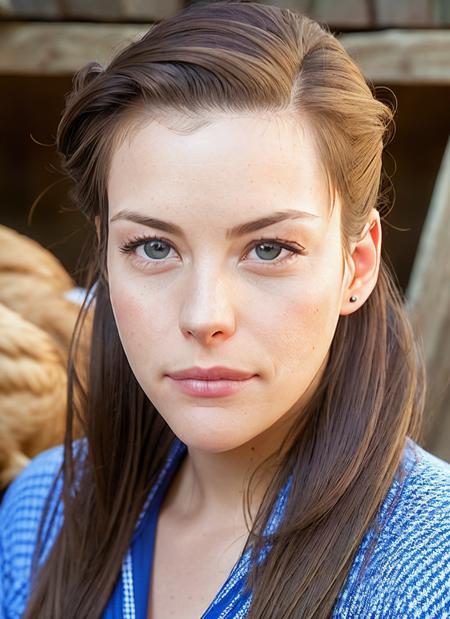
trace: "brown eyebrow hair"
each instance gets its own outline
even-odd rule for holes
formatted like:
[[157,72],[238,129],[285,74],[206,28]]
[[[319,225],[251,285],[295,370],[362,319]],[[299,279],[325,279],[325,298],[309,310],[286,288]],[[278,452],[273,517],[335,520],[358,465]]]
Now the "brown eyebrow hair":
[[[303,211],[299,211],[294,209],[287,209],[289,210],[278,211],[264,217],[258,219],[243,223],[226,230],[226,239],[232,239],[244,235],[285,220],[305,219],[318,218],[315,214]],[[110,223],[119,220],[126,220],[157,229],[185,238],[184,232],[178,225],[155,218],[146,216],[126,209],[120,211],[110,219]]]

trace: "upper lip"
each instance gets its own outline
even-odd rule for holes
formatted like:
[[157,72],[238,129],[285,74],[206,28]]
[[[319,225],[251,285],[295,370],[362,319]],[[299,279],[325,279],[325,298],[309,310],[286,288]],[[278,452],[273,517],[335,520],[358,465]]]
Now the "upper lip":
[[234,380],[242,380],[250,378],[255,375],[254,373],[237,370],[220,366],[215,366],[210,368],[193,367],[175,372],[170,372],[168,375],[172,378],[180,380],[185,379],[217,380],[223,379]]

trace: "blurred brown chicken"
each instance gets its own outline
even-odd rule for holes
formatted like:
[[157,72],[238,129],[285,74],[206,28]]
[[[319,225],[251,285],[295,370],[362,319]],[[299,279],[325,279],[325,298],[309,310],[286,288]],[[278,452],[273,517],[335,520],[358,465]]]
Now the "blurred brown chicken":
[[[0,491],[8,485],[33,456],[50,447],[63,442],[66,417],[67,364],[69,345],[80,308],[79,304],[66,297],[76,284],[55,257],[36,242],[0,224]],[[77,360],[77,369],[83,382],[85,378],[87,350],[91,324],[89,315],[83,330],[82,345]]]

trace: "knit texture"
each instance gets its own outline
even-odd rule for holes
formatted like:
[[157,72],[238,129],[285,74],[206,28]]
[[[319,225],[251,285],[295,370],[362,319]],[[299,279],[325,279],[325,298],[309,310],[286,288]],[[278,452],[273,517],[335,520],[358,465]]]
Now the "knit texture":
[[[409,472],[393,510],[391,504],[399,483],[394,481],[380,509],[384,524],[362,577],[360,571],[365,552],[373,537],[373,531],[369,530],[363,538],[335,605],[333,618],[352,619],[450,619],[450,465],[429,453],[408,438],[403,457]],[[44,502],[62,462],[64,446],[60,445],[37,455],[9,487],[0,506],[0,619],[19,619],[24,611],[29,593],[31,562]],[[44,561],[57,535],[63,519],[63,509],[59,496],[62,481],[59,477],[52,501],[54,520],[46,519],[45,530],[50,533],[40,561]],[[124,609],[123,619],[132,619],[132,615]],[[136,616],[141,616],[143,609],[136,609]],[[241,609],[237,616],[244,616]]]

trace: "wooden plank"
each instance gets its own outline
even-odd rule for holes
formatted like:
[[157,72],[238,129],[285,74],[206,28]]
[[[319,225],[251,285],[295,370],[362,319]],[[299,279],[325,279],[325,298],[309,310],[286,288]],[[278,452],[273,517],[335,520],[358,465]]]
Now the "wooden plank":
[[[97,0],[93,1],[85,0],[71,0],[64,2],[61,12],[61,18],[78,19],[88,19],[103,20],[120,19],[121,15],[121,4],[120,0]],[[30,0],[31,5],[35,4],[34,0]],[[150,7],[153,3],[149,2]]]
[[1,14],[22,17],[38,17],[42,19],[55,18],[59,18],[61,15],[61,10],[57,0],[7,0],[1,2]]
[[377,25],[386,26],[408,26],[421,27],[434,25],[434,17],[432,3],[428,0],[394,0],[376,0],[375,8]]
[[360,66],[366,78],[376,83],[409,84],[450,84],[450,30],[411,30],[390,29],[363,33],[352,33],[343,35],[339,38],[349,53]]
[[[80,23],[0,22],[0,74],[21,75],[59,75],[72,74],[90,59],[104,63],[111,57],[112,53],[143,34],[147,29],[146,25]],[[450,30],[395,30],[343,34],[339,40],[360,66],[367,79],[375,83],[422,84],[450,84]]]
[[450,4],[449,0],[434,0],[433,9],[434,20],[436,24],[443,24],[450,25]]
[[450,2],[447,0],[434,0],[433,8],[433,12],[434,20],[436,24],[445,24],[448,26],[450,23]]
[[450,242],[450,138],[449,138],[440,169],[436,181],[427,217],[422,232],[407,292],[407,299],[415,329],[423,338],[428,377],[428,389],[426,413],[426,433],[427,447],[436,454],[450,462],[450,258],[449,254]]
[[262,0],[260,4],[273,5],[291,9],[305,14],[319,21],[325,22],[333,26],[363,27],[367,27],[371,25],[369,6],[368,0],[339,0],[339,3],[334,0]]
[[71,75],[89,60],[96,60],[102,63],[106,63],[113,53],[140,36],[147,29],[142,26],[115,24],[73,23],[0,23],[0,74],[23,75]]
[[153,0],[150,2],[147,0],[122,0],[122,16],[131,19],[161,20],[175,13],[185,5],[184,0]]
[[304,13],[313,18],[326,23],[332,28],[338,27],[349,28],[368,28],[401,26],[407,28],[446,26],[450,24],[450,0],[310,0],[264,0],[260,3],[288,8]]
[[59,0],[0,0],[0,13],[15,18],[36,19],[72,19],[121,20],[138,19],[150,21],[159,20],[171,15],[184,6],[184,0],[94,0],[67,0],[63,3]]
[[330,25],[334,26],[357,27],[369,27],[371,23],[369,8],[369,4],[367,1],[355,0],[339,0],[339,3],[334,0],[316,0],[310,3],[311,7],[309,14],[311,17],[321,22],[325,22]]
[[[264,0],[260,0],[262,4],[276,5],[302,12],[319,21],[327,23],[330,27],[357,28],[391,27],[395,26],[406,27],[428,27],[445,26],[450,24],[450,0],[338,0]],[[6,15],[11,18],[30,19],[73,19],[125,21],[134,19],[147,21],[160,20],[172,14],[185,5],[184,0],[95,0],[40,0],[0,0],[0,15]],[[190,3],[203,2],[206,0],[190,0]]]
[[138,19],[154,21],[160,20],[171,15],[184,6],[184,0],[97,0],[94,2],[91,0],[70,0],[66,5],[64,17],[91,19],[89,18],[102,19],[115,19],[119,20]]

